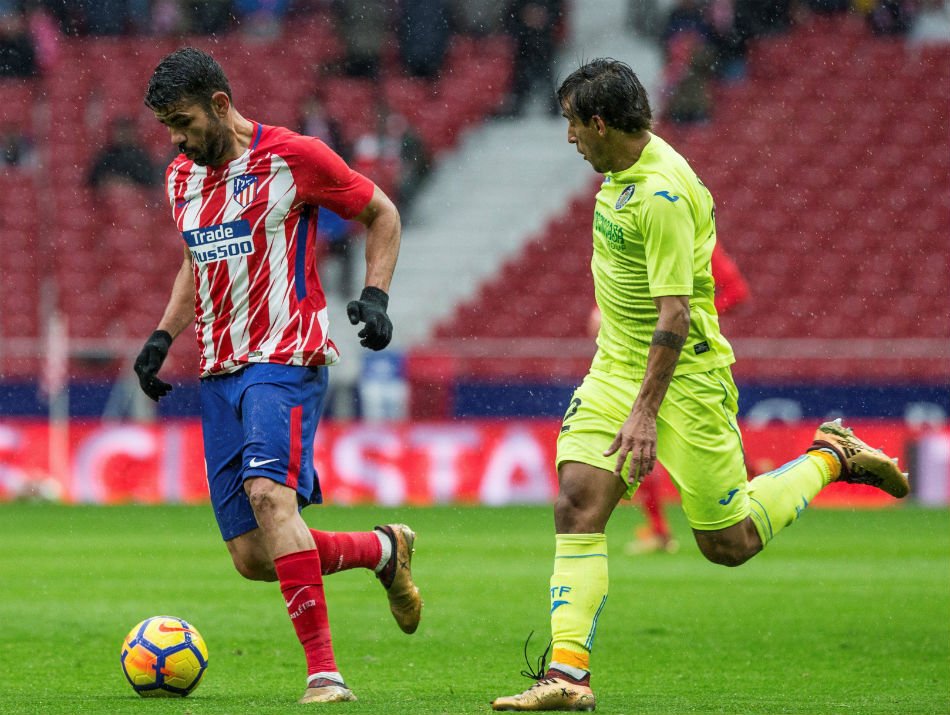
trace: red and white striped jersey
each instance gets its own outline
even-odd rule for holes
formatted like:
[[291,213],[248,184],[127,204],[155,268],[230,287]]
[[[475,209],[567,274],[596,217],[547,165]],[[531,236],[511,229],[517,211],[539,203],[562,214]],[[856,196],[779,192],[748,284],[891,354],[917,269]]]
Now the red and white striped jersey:
[[315,253],[317,210],[321,205],[348,219],[364,210],[373,195],[374,183],[352,169],[320,140],[300,135],[283,128],[255,124],[251,146],[238,158],[221,167],[198,166],[181,154],[172,161],[166,173],[167,191],[174,219],[192,253],[196,291],[196,331],[200,354],[201,376],[235,371],[247,363],[263,362],[293,365],[327,365],[338,361],[339,353],[328,337],[328,316],[325,297],[317,272]]

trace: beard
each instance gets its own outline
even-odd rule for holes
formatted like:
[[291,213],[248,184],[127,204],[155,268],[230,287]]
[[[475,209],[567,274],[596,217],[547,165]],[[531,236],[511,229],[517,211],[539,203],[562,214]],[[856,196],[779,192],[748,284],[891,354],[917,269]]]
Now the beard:
[[179,145],[179,150],[190,160],[200,166],[216,166],[222,164],[229,147],[227,130],[223,122],[213,115],[209,115],[209,125],[205,132],[203,143],[200,147],[189,147],[185,144]]

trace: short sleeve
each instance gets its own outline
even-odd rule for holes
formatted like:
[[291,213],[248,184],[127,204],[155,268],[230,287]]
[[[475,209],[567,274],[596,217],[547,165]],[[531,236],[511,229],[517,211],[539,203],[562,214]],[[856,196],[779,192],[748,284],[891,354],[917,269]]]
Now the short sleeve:
[[684,199],[667,191],[659,191],[646,198],[642,205],[640,220],[640,226],[644,240],[646,264],[650,295],[656,297],[675,295],[693,295],[693,266],[695,227],[689,207]]
[[363,210],[372,198],[375,186],[373,182],[347,165],[342,158],[321,141],[312,137],[297,136],[293,144],[293,162],[291,169],[297,188],[297,196],[309,205],[322,206],[347,219],[353,218]]

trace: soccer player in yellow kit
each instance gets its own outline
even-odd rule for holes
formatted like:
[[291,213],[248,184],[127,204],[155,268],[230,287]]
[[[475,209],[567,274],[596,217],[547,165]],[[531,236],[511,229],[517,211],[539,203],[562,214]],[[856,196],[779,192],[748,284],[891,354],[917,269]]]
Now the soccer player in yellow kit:
[[557,92],[568,126],[568,140],[605,179],[596,198],[591,268],[602,321],[591,369],[569,403],[557,444],[559,491],[555,506],[556,550],[550,587],[552,640],[550,665],[533,686],[520,694],[494,699],[492,709],[512,711],[562,710],[587,712],[595,708],[589,664],[599,616],[607,600],[608,580],[605,526],[620,497],[631,496],[659,459],[670,472],[702,555],[714,563],[737,567],[759,552],[782,528],[792,523],[819,491],[835,480],[867,484],[900,498],[909,492],[907,477],[888,456],[869,447],[838,421],[821,424],[809,449],[798,459],[748,481],[736,417],[738,393],[730,372],[734,352],[720,332],[709,260],[716,240],[714,199],[687,163],[666,141],[651,133],[652,115],[646,92],[629,66],[613,59],[594,59],[568,76]]

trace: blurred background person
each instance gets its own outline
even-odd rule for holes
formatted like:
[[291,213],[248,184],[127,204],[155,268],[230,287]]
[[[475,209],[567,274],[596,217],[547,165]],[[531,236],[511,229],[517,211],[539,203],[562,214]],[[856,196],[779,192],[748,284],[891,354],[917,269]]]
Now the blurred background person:
[[503,113],[507,116],[519,116],[530,93],[535,90],[541,93],[548,112],[554,116],[560,115],[560,109],[554,97],[554,82],[552,65],[557,47],[557,34],[563,15],[563,0],[511,0],[506,12],[506,27],[515,41],[514,73],[510,95]]
[[10,6],[4,11],[0,11],[0,77],[21,78],[33,77],[39,73],[34,40],[30,32],[26,16],[17,8]]
[[343,70],[346,75],[353,77],[375,78],[379,75],[382,48],[389,28],[390,14],[387,4],[381,0],[332,0],[332,7],[336,30],[344,47]]
[[143,147],[143,143],[137,132],[134,120],[128,117],[119,117],[110,124],[108,141],[95,156],[92,162],[87,179],[87,184],[96,190],[109,182],[129,183],[145,188],[157,186],[160,176],[157,165]]
[[410,76],[434,79],[442,68],[450,37],[450,13],[447,0],[401,0],[399,4],[399,18],[396,28],[400,54],[404,65]]
[[32,140],[23,129],[16,120],[10,119],[0,124],[0,165],[7,167],[22,169],[31,169],[35,167],[37,162],[35,146]]

